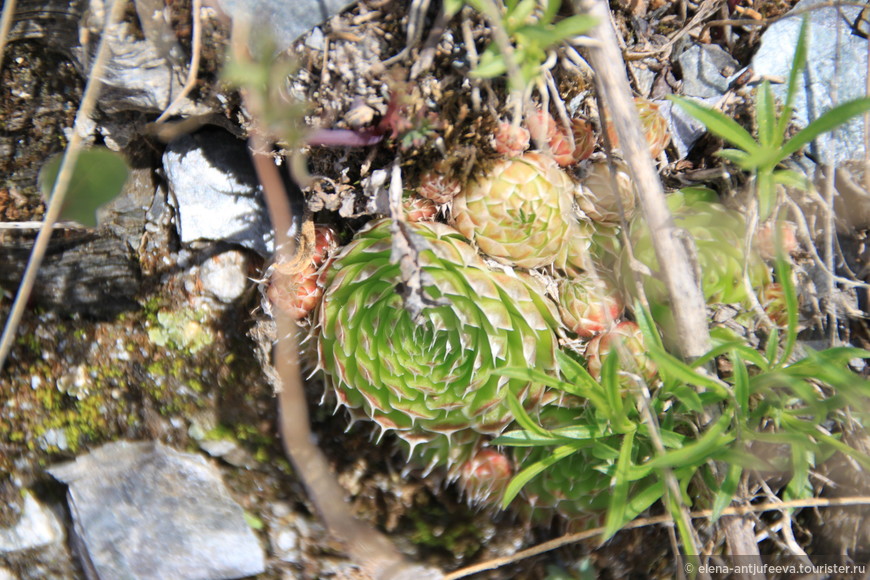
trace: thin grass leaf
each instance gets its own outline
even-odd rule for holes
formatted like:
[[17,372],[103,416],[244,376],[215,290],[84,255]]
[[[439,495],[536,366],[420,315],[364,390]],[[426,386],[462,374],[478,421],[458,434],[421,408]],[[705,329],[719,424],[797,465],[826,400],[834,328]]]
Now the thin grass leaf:
[[563,20],[555,24],[550,31],[554,39],[558,39],[551,42],[551,44],[586,33],[597,24],[597,19],[591,16],[583,14],[578,14]]
[[492,44],[482,53],[477,67],[469,73],[472,77],[479,78],[495,78],[507,73],[507,67],[503,56],[498,51],[496,46]]
[[624,436],[615,472],[613,478],[613,489],[608,507],[603,535],[604,540],[610,539],[624,524],[628,499],[628,493],[630,485],[629,472],[632,465],[632,456],[635,431],[629,431]]
[[812,495],[812,487],[809,481],[809,476],[810,462],[808,456],[810,452],[800,447],[792,447],[791,452],[793,475],[786,487],[784,495],[784,499],[800,499]]
[[507,11],[505,21],[511,28],[513,31],[518,26],[526,22],[532,14],[537,6],[537,0],[522,0],[512,8]]
[[749,408],[750,386],[748,371],[743,359],[736,351],[732,351],[729,357],[731,359],[733,367],[734,392],[738,410],[738,418],[741,419],[749,414]]
[[525,429],[542,437],[551,437],[550,432],[545,429],[530,417],[516,396],[512,391],[508,390],[506,400],[510,410],[518,424]]
[[655,347],[649,347],[647,354],[651,357],[656,364],[661,375],[670,377],[676,379],[693,386],[702,387],[709,389],[726,399],[732,394],[722,384],[715,380],[698,372],[690,366],[663,350]]
[[527,483],[559,461],[568,457],[577,452],[580,448],[577,444],[573,443],[557,447],[553,450],[552,454],[520,471],[511,481],[506,487],[501,504],[502,509],[506,509],[509,504],[515,499],[518,494]]
[[863,468],[870,470],[870,457],[847,444],[828,434],[818,431],[814,434],[823,442],[860,463]]
[[759,220],[763,222],[769,218],[773,211],[776,201],[777,195],[777,191],[771,170],[759,170],[756,174],[756,193],[759,204]]
[[644,339],[644,343],[650,345],[654,345],[660,348],[664,348],[661,336],[657,330],[655,322],[650,311],[640,300],[635,300],[634,311],[637,315],[636,322],[642,333]]
[[[807,42],[809,27],[809,19],[807,15],[804,15],[801,26],[798,36],[795,49],[795,53],[790,71],[786,94],[786,99],[784,105],[785,108],[791,110],[794,104],[794,98],[796,94],[800,75],[806,67],[807,59]],[[790,113],[788,117],[784,114],[780,119],[778,131],[781,136],[783,136],[790,120]]]
[[809,189],[811,183],[807,176],[798,172],[790,170],[778,170],[773,173],[773,178],[775,183],[805,191]]
[[775,146],[777,126],[776,111],[775,113],[776,106],[772,89],[769,81],[765,80],[757,90],[756,97],[756,121],[758,129],[758,139],[762,147],[767,148]]
[[626,523],[633,520],[639,515],[648,509],[657,501],[661,499],[664,494],[665,488],[664,483],[661,479],[657,479],[646,487],[641,490],[632,493],[625,510],[623,517]]
[[[779,239],[779,228],[775,228],[776,236],[777,257],[774,264],[777,279],[781,286],[786,305],[787,319],[785,342],[781,356],[773,366],[779,367],[785,364],[791,356],[797,340],[799,309],[796,290],[793,282],[791,266],[782,251],[782,245]],[[776,359],[768,358],[772,363]]]
[[731,433],[725,433],[731,421],[731,416],[725,413],[696,441],[679,449],[671,451],[656,457],[641,465],[653,469],[691,465],[699,465],[715,457],[718,450],[724,448],[734,440],[735,436]]
[[779,330],[775,325],[771,330],[770,334],[767,339],[767,342],[765,346],[765,356],[768,361],[776,361],[779,348]]
[[601,384],[604,390],[608,406],[608,415],[611,421],[613,429],[618,433],[622,433],[634,428],[634,425],[629,419],[626,414],[618,372],[619,364],[619,355],[617,350],[613,349],[605,356],[601,371]]
[[688,410],[695,413],[702,413],[704,409],[703,403],[698,393],[692,388],[682,383],[678,383],[677,385],[667,389],[667,392],[671,394],[679,400],[686,408]]
[[527,430],[514,430],[502,434],[490,443],[497,445],[502,445],[514,447],[525,447],[548,446],[561,442],[558,438],[550,435],[549,433],[545,436],[535,432]]
[[732,463],[729,466],[726,476],[718,490],[714,499],[712,508],[713,512],[711,521],[716,522],[719,518],[723,510],[727,507],[736,493],[743,470],[741,465]]
[[550,24],[556,17],[561,6],[561,0],[546,0],[543,13],[540,20],[544,24]]
[[749,132],[732,119],[720,112],[706,107],[688,99],[671,95],[667,97],[686,112],[704,124],[708,131],[726,140],[751,155],[759,152],[760,148]]
[[715,345],[712,349],[700,357],[692,361],[692,368],[703,368],[711,361],[720,356],[727,353],[736,352],[746,361],[754,365],[763,370],[767,369],[768,363],[763,356],[754,349],[747,346],[743,341],[718,341],[715,336],[713,331],[711,331],[711,338]]
[[799,132],[786,143],[780,150],[780,160],[785,159],[795,153],[808,143],[820,135],[831,131],[855,117],[870,111],[870,97],[864,97],[844,103],[826,112],[804,129]]
[[716,155],[733,163],[742,169],[748,171],[754,170],[757,166],[756,157],[741,150],[735,149],[723,149],[715,153]]

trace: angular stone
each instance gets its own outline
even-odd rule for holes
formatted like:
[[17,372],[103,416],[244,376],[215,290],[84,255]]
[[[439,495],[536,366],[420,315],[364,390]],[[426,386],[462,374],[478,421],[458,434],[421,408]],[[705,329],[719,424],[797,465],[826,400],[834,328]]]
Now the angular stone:
[[730,55],[717,45],[694,45],[683,52],[678,58],[682,72],[682,94],[686,96],[705,98],[721,96],[727,89],[731,78],[737,71],[740,65]]
[[265,256],[270,255],[273,241],[271,227],[255,171],[244,142],[224,131],[213,129],[205,129],[192,135],[186,135],[170,143],[163,157],[164,170],[169,184],[170,198],[178,213],[176,225],[182,242],[189,243],[199,240],[222,241],[239,244]]
[[245,520],[242,509],[229,495],[217,471],[200,456],[178,452],[159,443],[143,442],[117,442],[108,444],[72,462],[49,469],[49,473],[69,485],[69,500],[76,533],[90,564],[90,576],[97,579],[134,578],[141,580],[174,578],[178,580],[239,578],[264,572],[264,555],[260,544]]
[[273,36],[279,50],[288,49],[297,38],[310,29],[343,10],[353,2],[346,0],[296,0],[289,2],[278,0],[218,0],[218,3],[225,13],[237,18],[247,17],[255,27],[264,24]]
[[24,496],[21,516],[16,524],[9,528],[0,528],[0,555],[8,554],[40,547],[62,541],[64,537],[64,529],[60,522],[53,512],[42,505],[28,492]]

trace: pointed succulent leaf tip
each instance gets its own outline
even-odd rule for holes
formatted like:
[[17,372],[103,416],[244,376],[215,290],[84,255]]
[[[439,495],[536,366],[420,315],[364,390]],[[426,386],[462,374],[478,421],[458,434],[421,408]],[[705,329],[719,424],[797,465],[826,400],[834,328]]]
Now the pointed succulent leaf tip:
[[572,181],[549,156],[538,153],[526,153],[520,157],[504,161],[495,166],[490,173],[471,181],[454,200],[453,219],[455,227],[465,236],[473,241],[487,254],[501,263],[528,268],[543,267],[554,263],[562,252],[571,231]]
[[550,374],[555,373],[556,322],[543,297],[532,298],[539,290],[518,277],[494,273],[454,229],[438,222],[408,223],[409,227],[426,241],[430,249],[420,253],[420,266],[429,276],[424,291],[433,301],[424,308],[418,325],[411,319],[397,291],[401,281],[399,266],[390,262],[390,220],[379,220],[365,227],[335,258],[324,277],[326,288],[318,313],[317,346],[322,368],[338,399],[408,442],[414,458],[424,463],[457,467],[477,449],[484,435],[498,435],[513,419],[505,397],[513,392],[531,412],[541,403],[543,387],[520,379],[505,380],[497,369],[511,367],[528,368]]

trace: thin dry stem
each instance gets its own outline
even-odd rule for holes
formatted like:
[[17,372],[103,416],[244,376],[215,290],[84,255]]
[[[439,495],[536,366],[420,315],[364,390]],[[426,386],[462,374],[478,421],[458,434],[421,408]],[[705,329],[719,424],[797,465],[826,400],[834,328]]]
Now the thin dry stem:
[[[598,527],[583,532],[568,534],[505,557],[497,558],[478,564],[457,570],[444,576],[443,580],[457,580],[482,572],[495,569],[539,555],[575,543],[599,537],[604,533],[605,527]],[[839,498],[816,498],[750,505],[728,507],[722,510],[722,516],[742,516],[755,513],[805,508],[824,508],[870,505],[870,496],[851,496]],[[622,530],[642,528],[654,525],[673,524],[669,514],[652,517],[638,519],[624,526]],[[692,519],[706,519],[713,516],[712,509],[690,512]]]
[[16,332],[34,285],[37,273],[47,250],[49,241],[62,208],[73,175],[73,171],[88,132],[87,125],[95,107],[102,83],[100,82],[111,53],[108,37],[110,29],[122,18],[126,5],[126,0],[112,0],[108,18],[105,25],[99,47],[82,100],[77,113],[74,125],[59,171],[58,177],[50,196],[43,224],[35,243],[0,342],[0,371],[2,369],[13,343]]
[[191,60],[185,84],[178,96],[172,102],[157,119],[154,123],[160,123],[166,120],[179,106],[195,86],[196,84],[200,61],[202,38],[202,29],[201,14],[202,0],[193,0],[192,11],[192,20],[193,34],[191,52],[192,50]]
[[8,39],[12,24],[16,6],[16,0],[5,0],[2,12],[0,15],[0,75],[2,75],[3,63],[3,57],[6,44]]

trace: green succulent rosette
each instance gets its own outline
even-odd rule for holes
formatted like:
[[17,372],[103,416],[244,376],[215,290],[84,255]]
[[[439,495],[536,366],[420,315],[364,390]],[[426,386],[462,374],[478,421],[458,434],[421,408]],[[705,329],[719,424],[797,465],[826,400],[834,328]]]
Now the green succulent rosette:
[[317,342],[319,362],[339,400],[357,418],[366,418],[378,424],[383,431],[392,431],[409,444],[411,456],[432,465],[454,465],[467,459],[484,437],[499,435],[512,420],[507,394],[512,393],[526,409],[535,414],[544,397],[544,388],[523,380],[507,378],[497,371],[509,367],[531,368],[548,373],[555,373],[558,323],[548,302],[529,279],[490,270],[467,241],[455,229],[440,223],[407,224],[417,238],[426,302],[417,322],[402,304],[400,266],[391,262],[390,220],[381,220],[368,225],[341,251],[326,273],[324,296],[318,314]]
[[578,234],[578,227],[573,217],[572,202],[574,183],[552,158],[544,154],[531,152],[518,157],[500,162],[487,175],[471,181],[453,201],[453,223],[460,232],[479,246],[482,251],[501,263],[528,268],[548,266],[564,255],[569,238]]
[[[743,280],[744,263],[748,261],[748,272],[752,286],[757,289],[769,282],[770,275],[769,270],[759,255],[750,249],[748,253],[744,241],[746,230],[745,221],[741,215],[717,202],[715,192],[701,188],[679,191],[668,196],[667,201],[677,227],[685,230],[694,241],[697,249],[697,260],[700,271],[703,293],[708,304],[723,303],[740,303],[749,299]],[[665,305],[669,299],[665,284],[654,274],[660,270],[648,227],[643,219],[637,218],[629,225],[634,257],[648,267],[654,275],[643,277],[644,289],[650,302],[654,305]],[[630,259],[626,251],[619,259],[624,280],[631,280]]]

